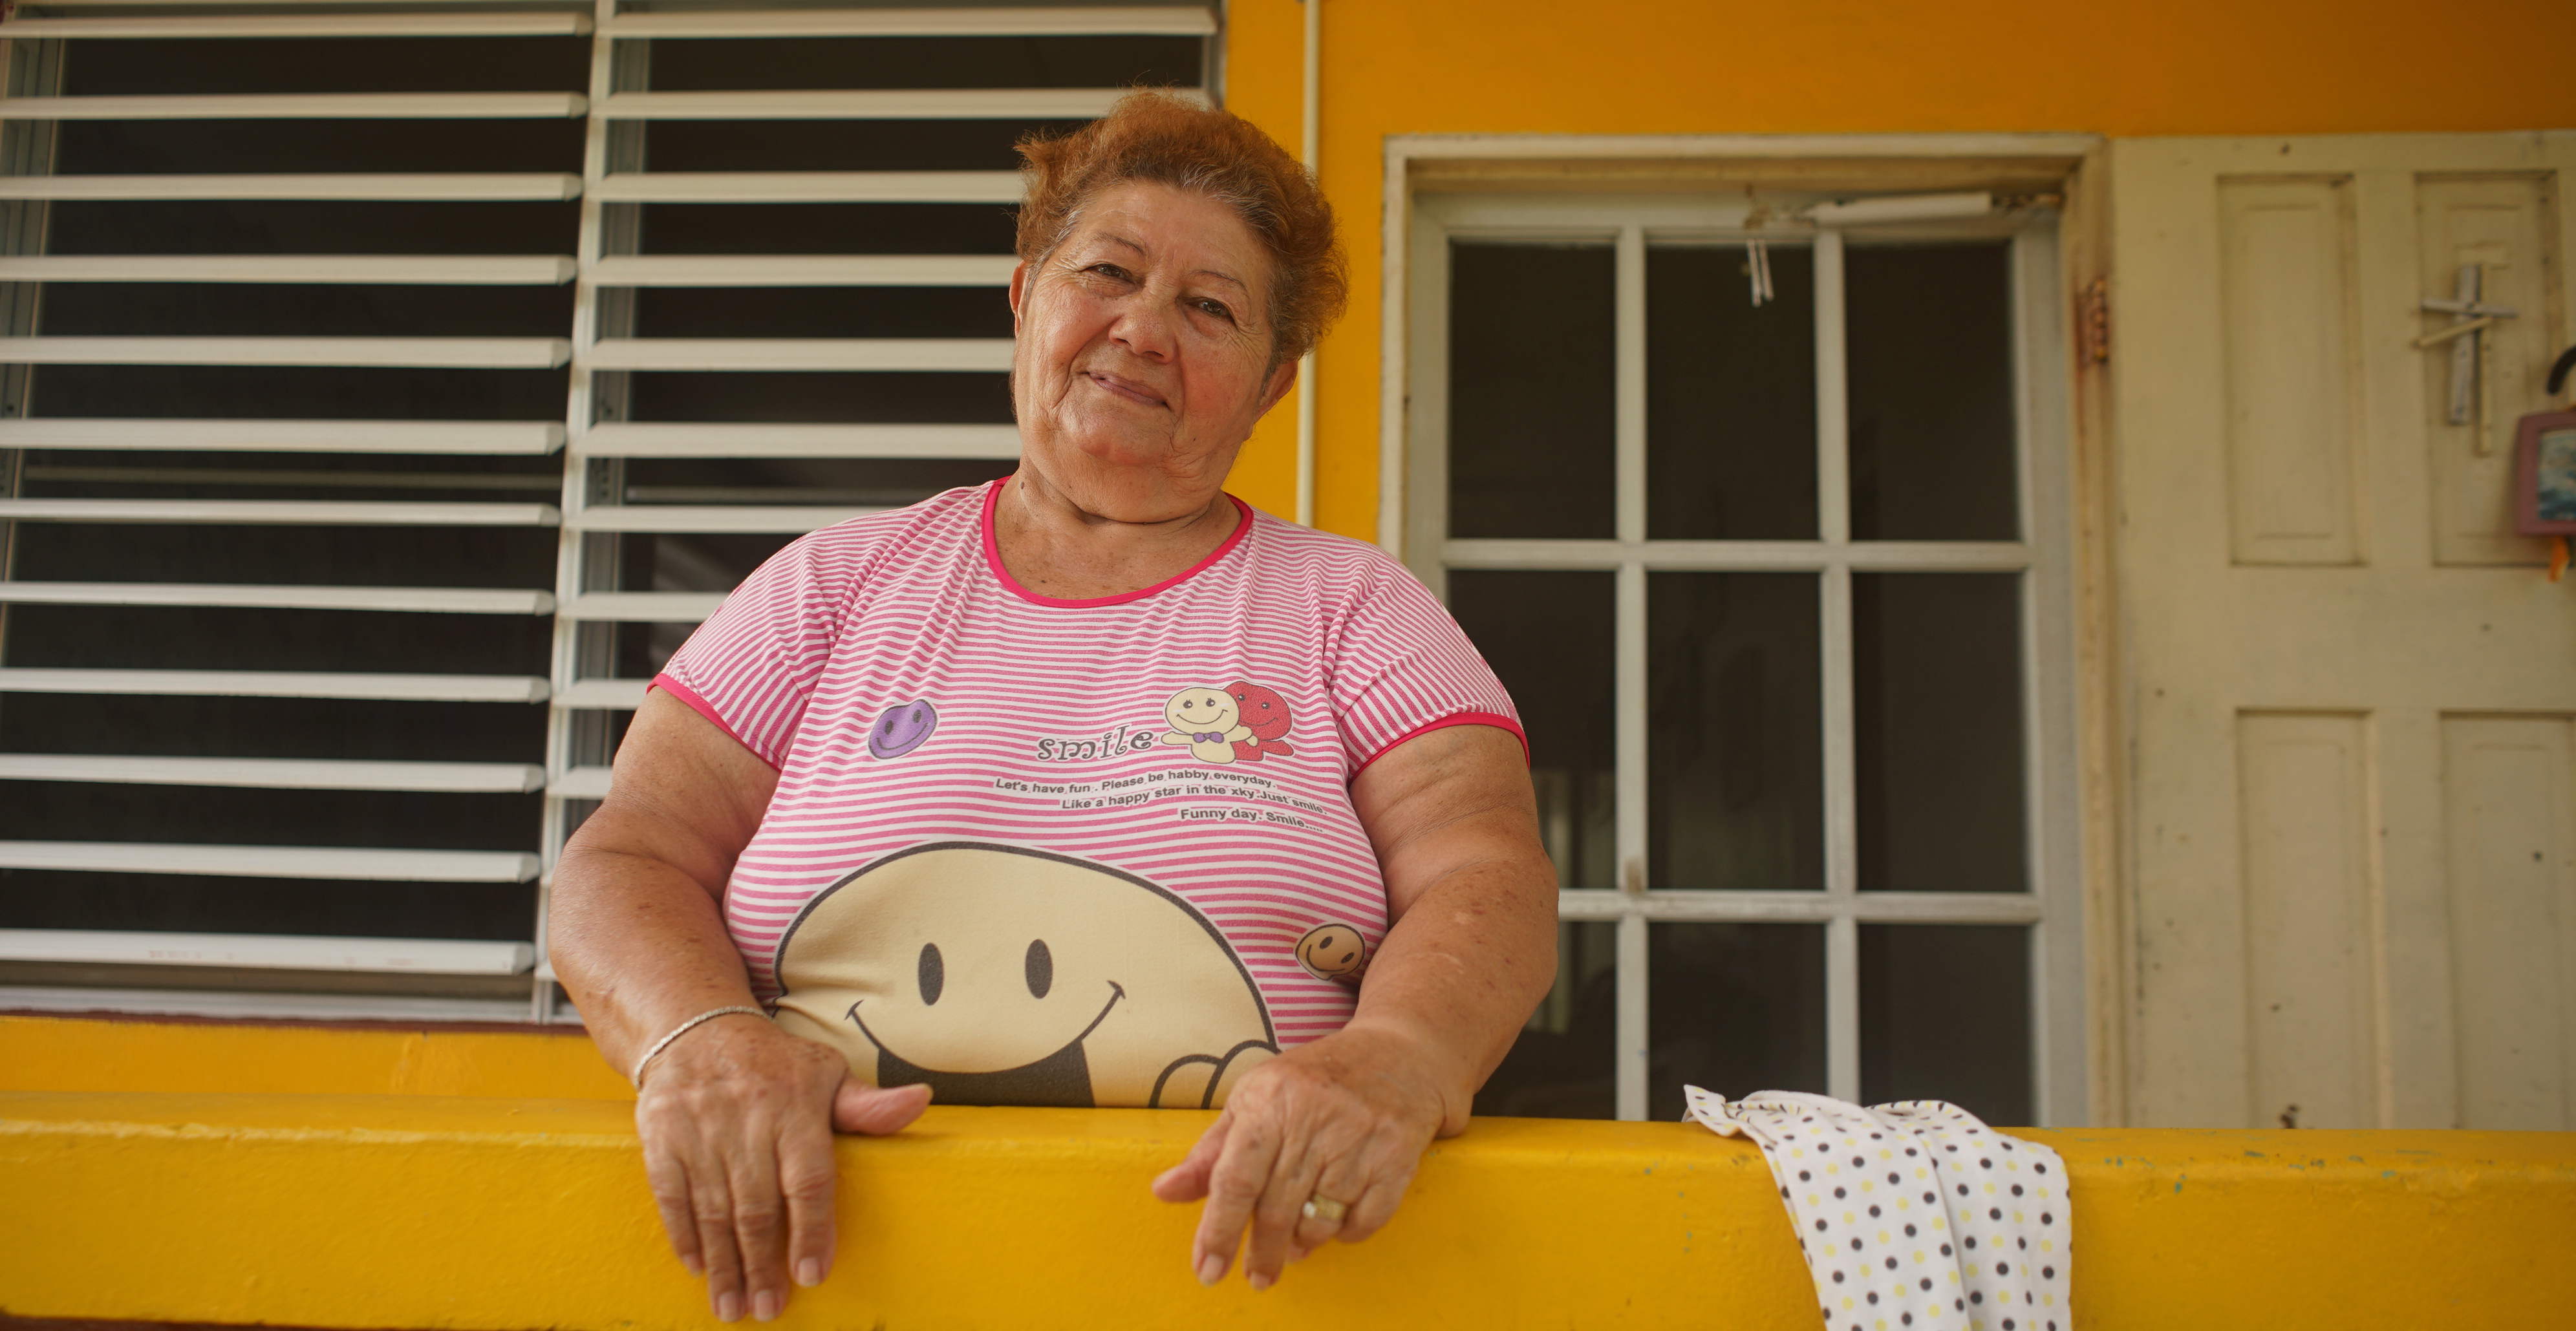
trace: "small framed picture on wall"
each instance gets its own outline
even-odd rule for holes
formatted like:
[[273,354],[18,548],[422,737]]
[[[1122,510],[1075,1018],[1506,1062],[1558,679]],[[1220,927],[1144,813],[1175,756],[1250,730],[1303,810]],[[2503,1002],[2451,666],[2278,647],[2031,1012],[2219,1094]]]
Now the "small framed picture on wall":
[[2516,454],[2516,530],[2528,536],[2576,536],[2576,411],[2533,413],[2520,418]]

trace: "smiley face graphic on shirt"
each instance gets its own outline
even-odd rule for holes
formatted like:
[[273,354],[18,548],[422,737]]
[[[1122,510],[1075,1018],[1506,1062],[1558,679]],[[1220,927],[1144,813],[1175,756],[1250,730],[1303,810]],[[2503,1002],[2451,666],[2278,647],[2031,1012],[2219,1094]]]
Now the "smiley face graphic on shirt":
[[988,843],[946,842],[899,851],[856,872],[809,901],[778,945],[779,1026],[842,1050],[857,1078],[881,1086],[928,1083],[938,1103],[1217,1108],[1245,1072],[1279,1052],[1275,1034],[1253,978],[1213,925],[1179,897],[1147,880],[1070,857]]
[[1356,984],[1367,966],[1370,951],[1364,935],[1357,927],[1338,921],[1326,921],[1308,930],[1297,942],[1294,953],[1301,967],[1318,979]]
[[1243,724],[1236,696],[1221,688],[1187,688],[1173,695],[1166,703],[1165,716],[1172,729],[1161,736],[1163,745],[1187,745],[1194,758],[1206,763],[1231,763],[1236,759],[1236,742],[1255,738],[1252,730]]

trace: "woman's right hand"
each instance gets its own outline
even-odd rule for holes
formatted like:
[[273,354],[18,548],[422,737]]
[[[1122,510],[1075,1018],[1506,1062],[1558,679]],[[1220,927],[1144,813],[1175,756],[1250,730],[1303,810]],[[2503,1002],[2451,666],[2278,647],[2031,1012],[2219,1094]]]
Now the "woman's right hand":
[[766,1019],[739,1013],[709,1021],[674,1042],[645,1068],[636,1112],[650,1185],[673,1248],[691,1274],[705,1276],[717,1319],[732,1323],[745,1311],[765,1322],[785,1307],[791,1273],[796,1285],[812,1287],[828,1276],[836,1252],[834,1131],[890,1134],[916,1119],[930,1100],[928,1086],[877,1089],[854,1080],[837,1050],[783,1032]]

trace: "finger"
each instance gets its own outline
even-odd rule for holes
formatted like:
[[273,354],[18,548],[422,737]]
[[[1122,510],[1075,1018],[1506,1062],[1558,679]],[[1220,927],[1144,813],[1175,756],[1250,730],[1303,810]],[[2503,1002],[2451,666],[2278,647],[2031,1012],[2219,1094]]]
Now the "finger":
[[1285,1266],[1304,1204],[1313,1195],[1321,1164],[1313,1157],[1314,1143],[1307,1141],[1282,1146],[1254,1207],[1251,1234],[1244,1260],[1245,1274],[1255,1290],[1262,1290],[1274,1283]]
[[845,1077],[836,1091],[832,1107],[832,1124],[838,1131],[882,1135],[894,1133],[917,1119],[931,1101],[931,1090],[927,1083],[881,1089]]
[[1201,1136],[1183,1160],[1157,1177],[1151,1185],[1154,1196],[1168,1203],[1181,1203],[1198,1200],[1207,1195],[1211,1173],[1229,1133],[1232,1120],[1229,1114],[1222,1114]]
[[1207,1199],[1194,1240],[1192,1262],[1202,1284],[1213,1285],[1224,1276],[1271,1173],[1279,1147],[1269,1134],[1239,1121],[1232,1127],[1210,1174]]
[[1381,1229],[1395,1214],[1409,1188],[1415,1170],[1409,1164],[1400,1170],[1372,1181],[1359,1197],[1350,1202],[1345,1220],[1336,1236],[1339,1241],[1346,1243],[1362,1243]]
[[692,1277],[703,1276],[706,1269],[697,1221],[691,1207],[691,1194],[687,1171],[675,1156],[664,1150],[652,1150],[647,1154],[646,1167],[648,1181],[657,1209],[675,1254]]
[[709,1300],[717,1320],[730,1323],[739,1319],[743,1310],[742,1266],[733,1221],[731,1196],[720,1171],[707,1168],[691,1172],[691,1196],[693,1217],[705,1266]]
[[[1292,1232],[1292,1241],[1295,1246],[1311,1250],[1337,1237],[1348,1222],[1350,1202],[1368,1191],[1370,1179],[1361,1167],[1352,1163],[1352,1157],[1344,1156],[1327,1163],[1317,1174],[1305,1200],[1301,1202]],[[1309,1206],[1317,1198],[1343,1203],[1339,1214],[1317,1205],[1309,1215]]]
[[797,1286],[812,1288],[828,1277],[838,1243],[833,1207],[836,1184],[836,1158],[830,1132],[810,1129],[793,1134],[780,1142],[779,1184],[788,1212],[788,1255],[790,1272]]
[[760,1142],[748,1159],[741,1161],[731,1179],[733,1231],[739,1248],[743,1283],[750,1313],[759,1321],[769,1321],[783,1308],[786,1294],[786,1207],[780,1192],[780,1163],[771,1142]]

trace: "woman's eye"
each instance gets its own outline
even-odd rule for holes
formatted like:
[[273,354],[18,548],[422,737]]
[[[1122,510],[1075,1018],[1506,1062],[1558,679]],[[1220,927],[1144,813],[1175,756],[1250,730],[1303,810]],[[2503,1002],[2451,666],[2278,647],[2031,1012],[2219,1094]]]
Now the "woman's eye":
[[1231,322],[1233,318],[1231,310],[1222,303],[1214,300],[1200,300],[1197,304],[1202,313]]

